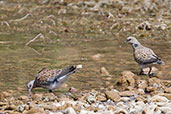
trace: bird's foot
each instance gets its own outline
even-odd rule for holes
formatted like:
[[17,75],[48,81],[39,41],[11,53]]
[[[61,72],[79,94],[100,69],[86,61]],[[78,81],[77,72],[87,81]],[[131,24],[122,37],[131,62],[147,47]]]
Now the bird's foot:
[[151,79],[154,75],[154,73],[151,73],[147,75],[150,77]]
[[144,75],[146,74],[142,71],[138,74],[140,75]]

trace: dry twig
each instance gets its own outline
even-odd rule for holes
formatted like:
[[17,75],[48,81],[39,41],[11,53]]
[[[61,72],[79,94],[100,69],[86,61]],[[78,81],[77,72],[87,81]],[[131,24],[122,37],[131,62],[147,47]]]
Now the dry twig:
[[27,13],[24,17],[14,20],[15,21],[21,21],[27,18],[30,14],[31,13]]
[[36,39],[40,38],[44,39],[44,37],[42,33],[38,33],[40,34],[36,35],[36,37],[35,37],[31,40],[25,44],[27,46],[31,43],[35,41]]

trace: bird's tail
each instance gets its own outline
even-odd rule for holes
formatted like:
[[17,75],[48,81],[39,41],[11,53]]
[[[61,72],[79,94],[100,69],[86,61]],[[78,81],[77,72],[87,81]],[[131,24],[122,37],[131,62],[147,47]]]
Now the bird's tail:
[[63,70],[61,74],[64,75],[69,73],[73,73],[79,69],[83,68],[82,67],[82,65],[79,65],[75,66],[69,66],[64,69]]
[[62,70],[62,71],[58,77],[59,80],[60,78],[63,79],[68,77],[72,74],[76,72],[77,70],[82,68],[82,65],[79,65],[75,66],[69,66]]
[[164,65],[165,65],[165,62],[160,59],[158,59],[157,64]]

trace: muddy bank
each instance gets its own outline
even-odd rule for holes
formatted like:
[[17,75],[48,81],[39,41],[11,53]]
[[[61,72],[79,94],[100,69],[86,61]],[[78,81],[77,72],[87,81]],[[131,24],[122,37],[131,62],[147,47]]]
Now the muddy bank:
[[161,80],[155,77],[145,80],[139,79],[135,79],[135,74],[129,71],[124,71],[118,80],[118,85],[123,89],[119,91],[114,88],[107,88],[100,92],[95,90],[87,91],[78,90],[73,88],[68,93],[59,95],[58,97],[52,94],[48,93],[34,93],[30,100],[27,96],[23,96],[15,97],[13,95],[14,91],[10,90],[7,92],[1,92],[0,97],[0,113],[5,114],[7,113],[12,114],[17,114],[21,113],[26,114],[35,114],[39,113],[44,114],[74,114],[78,113],[83,114],[95,114],[93,113],[102,114],[131,114],[129,113],[138,114],[160,114],[162,113],[167,114],[171,114],[171,108],[170,110],[171,104],[171,81],[167,80]]

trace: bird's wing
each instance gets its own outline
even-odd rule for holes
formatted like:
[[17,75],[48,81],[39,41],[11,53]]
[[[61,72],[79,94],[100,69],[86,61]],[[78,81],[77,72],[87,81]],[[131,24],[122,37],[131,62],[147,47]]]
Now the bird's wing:
[[157,55],[150,49],[145,47],[144,48],[135,50],[134,56],[136,61],[140,64],[150,64],[156,62],[158,59]]
[[52,82],[56,79],[56,75],[57,77],[62,71],[62,69],[57,69],[59,70],[55,69],[52,69],[44,68],[40,71],[39,72],[36,77],[36,81],[40,83],[51,82]]
[[76,68],[77,67],[72,66],[68,66],[70,67],[66,67],[65,69],[52,69],[44,68],[37,74],[36,79],[36,83],[43,85],[48,85],[50,83],[54,82],[56,79],[58,82],[65,79],[65,77],[67,77],[75,72]]

